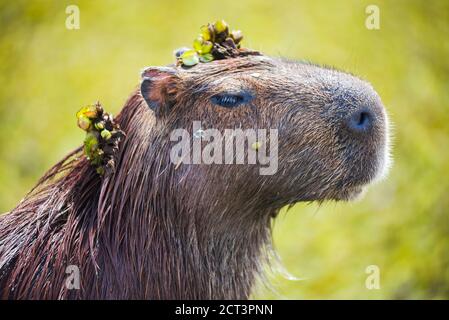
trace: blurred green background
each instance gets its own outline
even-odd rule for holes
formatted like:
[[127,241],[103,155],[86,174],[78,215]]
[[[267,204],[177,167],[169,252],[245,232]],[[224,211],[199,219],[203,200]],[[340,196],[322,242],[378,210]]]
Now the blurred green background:
[[[141,68],[148,65],[163,65],[173,62],[172,49],[190,44],[201,24],[223,18],[233,27],[245,31],[244,45],[271,55],[310,60],[343,68],[371,81],[386,105],[394,125],[394,165],[388,179],[372,187],[364,199],[355,203],[299,204],[276,220],[274,230],[274,243],[287,270],[303,281],[288,280],[277,274],[272,280],[275,291],[261,287],[254,293],[255,298],[345,299],[422,298],[449,299],[449,1],[443,1],[258,1],[93,1],[8,1],[0,0],[0,213],[12,209],[44,172],[67,152],[81,144],[84,134],[76,127],[74,114],[81,106],[99,99],[112,112],[117,113],[130,93],[138,83]],[[80,30],[69,30],[65,28],[66,6],[74,3],[80,7]],[[380,9],[380,30],[367,30],[365,7],[375,3]],[[367,290],[365,268],[376,264],[380,271],[380,290]]]

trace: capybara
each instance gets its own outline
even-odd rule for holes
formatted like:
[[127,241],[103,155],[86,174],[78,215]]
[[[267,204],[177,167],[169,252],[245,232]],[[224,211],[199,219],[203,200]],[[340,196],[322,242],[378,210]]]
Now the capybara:
[[[388,120],[380,98],[369,83],[345,72],[309,63],[267,57],[261,54],[244,54],[195,65],[189,68],[179,65],[146,68],[142,73],[142,85],[132,94],[114,121],[124,133],[115,154],[114,169],[100,176],[79,147],[50,169],[38,183],[12,211],[0,217],[0,297],[4,299],[248,299],[256,279],[262,272],[271,248],[271,222],[282,207],[303,201],[350,200],[359,194],[365,186],[384,175],[388,164]],[[277,170],[271,174],[260,174],[260,164],[173,163],[169,155],[175,142],[169,138],[174,129],[184,128],[193,135],[193,121],[201,121],[201,129],[276,129],[278,136],[277,150],[278,156]],[[79,269],[79,288],[72,288],[66,284],[72,266]]]

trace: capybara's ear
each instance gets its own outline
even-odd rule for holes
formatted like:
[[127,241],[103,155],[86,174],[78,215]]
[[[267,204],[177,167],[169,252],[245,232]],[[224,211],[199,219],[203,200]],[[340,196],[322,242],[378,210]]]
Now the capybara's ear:
[[154,111],[157,116],[163,115],[169,111],[174,102],[179,78],[175,69],[167,67],[147,67],[142,71],[141,94],[150,109]]

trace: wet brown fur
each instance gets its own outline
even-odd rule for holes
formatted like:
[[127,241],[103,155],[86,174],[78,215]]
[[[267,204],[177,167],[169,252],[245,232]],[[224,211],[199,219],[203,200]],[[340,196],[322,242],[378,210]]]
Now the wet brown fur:
[[[155,82],[151,92],[154,99],[163,102],[158,112],[150,111],[139,90],[133,93],[116,119],[127,136],[120,144],[116,172],[100,179],[78,148],[48,171],[31,192],[9,213],[0,217],[0,298],[7,299],[244,299],[249,297],[256,276],[261,273],[271,246],[271,221],[281,207],[300,201],[347,200],[363,185],[372,180],[382,165],[386,133],[384,114],[379,98],[367,83],[346,73],[307,64],[255,56],[230,59],[197,66],[187,70],[175,66],[176,73]],[[169,159],[170,142],[168,136],[172,128],[191,128],[192,120],[201,120],[205,128],[279,128],[279,170],[274,176],[259,176],[257,166],[241,165],[183,165],[176,167]],[[370,104],[379,118],[372,135],[363,141],[342,129],[340,118],[361,104]],[[223,90],[238,90],[242,88],[258,94],[250,104],[231,110],[215,106],[208,100],[212,95]],[[80,268],[81,290],[68,290],[65,284],[67,278],[66,269],[71,264]]]

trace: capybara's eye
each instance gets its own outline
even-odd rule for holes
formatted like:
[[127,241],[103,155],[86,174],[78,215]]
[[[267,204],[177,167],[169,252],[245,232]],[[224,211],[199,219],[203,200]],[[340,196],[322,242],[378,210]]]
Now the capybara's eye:
[[229,108],[233,108],[249,102],[252,98],[251,94],[244,92],[246,93],[224,93],[215,95],[211,97],[211,102],[222,107]]

